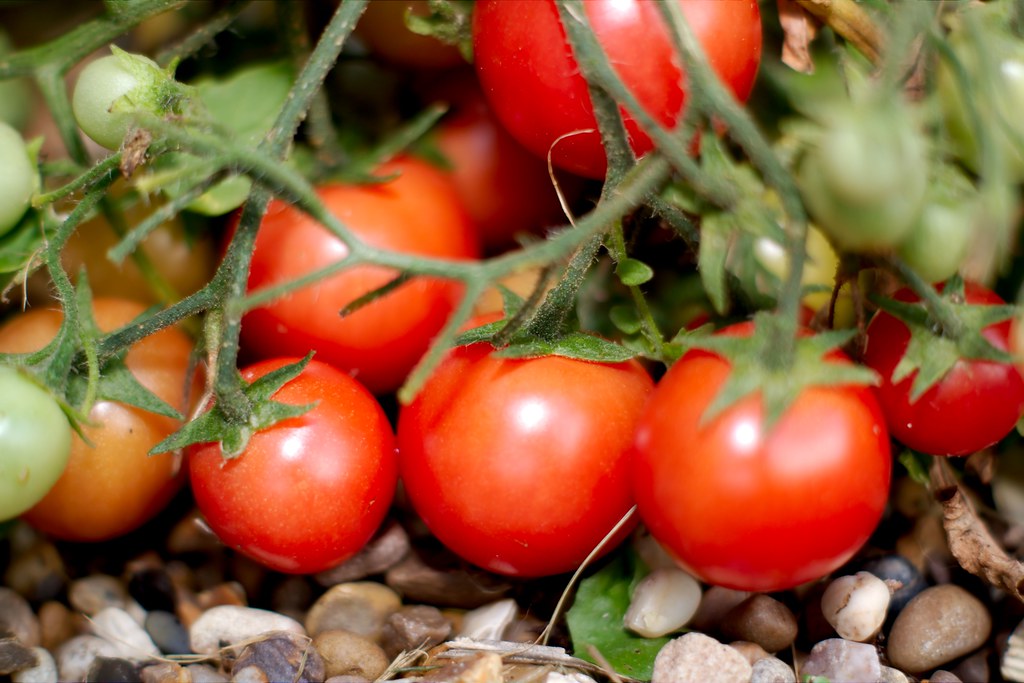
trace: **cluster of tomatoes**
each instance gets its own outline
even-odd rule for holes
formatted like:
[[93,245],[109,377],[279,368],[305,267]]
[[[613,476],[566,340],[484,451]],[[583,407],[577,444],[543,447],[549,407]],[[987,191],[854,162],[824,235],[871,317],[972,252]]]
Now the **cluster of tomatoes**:
[[[389,512],[400,479],[413,508],[439,540],[467,561],[503,575],[533,577],[572,571],[595,552],[608,552],[641,521],[679,562],[707,582],[748,590],[780,590],[826,575],[850,559],[876,529],[889,496],[892,436],[909,448],[936,455],[967,455],[1006,437],[1024,411],[1024,379],[1014,363],[960,359],[920,397],[912,396],[913,374],[895,372],[912,336],[903,321],[880,311],[867,328],[864,364],[877,371],[882,384],[803,385],[777,422],[767,421],[759,387],[717,411],[716,402],[726,385],[743,384],[744,362],[711,350],[689,350],[656,381],[640,360],[610,363],[555,356],[511,358],[485,341],[451,349],[412,401],[390,418],[377,399],[397,391],[461,301],[464,285],[439,276],[401,277],[392,269],[364,263],[343,267],[351,247],[308,215],[280,198],[271,202],[258,229],[247,278],[250,295],[283,285],[283,293],[250,309],[241,322],[241,378],[253,387],[313,352],[299,374],[272,393],[272,401],[309,409],[250,435],[242,452],[226,457],[220,443],[193,444],[182,451],[147,455],[187,419],[210,410],[188,333],[169,327],[140,341],[106,369],[113,379],[88,388],[92,408],[74,433],[59,405],[34,375],[12,368],[0,373],[0,401],[6,416],[0,465],[0,517],[18,517],[59,538],[91,542],[124,534],[154,516],[187,482],[205,520],[227,545],[280,572],[309,573],[335,566],[363,548]],[[607,164],[585,81],[567,46],[556,3],[533,0],[477,0],[473,17],[474,73],[461,71],[427,97],[451,104],[433,139],[448,168],[404,152],[372,169],[378,182],[323,182],[316,189],[323,204],[369,248],[459,262],[502,253],[524,232],[539,238],[545,228],[567,223],[547,163],[571,175],[561,187],[571,193],[605,174]],[[586,3],[590,26],[640,105],[662,126],[674,128],[685,110],[686,78],[657,2]],[[738,101],[749,97],[761,59],[761,20],[757,0],[678,0],[711,66]],[[156,64],[122,55],[103,58],[83,74],[73,102],[81,130],[108,149],[120,146],[131,120],[115,104],[142,80],[164,78]],[[77,312],[96,336],[135,322],[147,304],[125,300],[126,271],[110,273],[84,252],[103,244],[85,223],[65,249],[65,266],[73,275],[84,261],[94,297],[92,311]],[[450,67],[464,60],[455,49],[408,32],[400,24],[405,3],[372,2],[359,24],[359,37],[380,59],[402,61],[410,49],[418,66]],[[0,350],[28,360],[66,333],[59,307],[37,306],[0,326]],[[183,295],[205,286],[217,251],[208,244],[185,252],[192,269],[170,266],[168,273],[195,276],[168,286]],[[168,410],[147,410],[118,402],[117,380],[143,384]],[[621,112],[632,151],[640,157],[654,145],[629,110]],[[171,249],[152,241],[181,235],[173,223],[153,234],[144,254],[167,265]],[[986,326],[984,336],[997,350],[1009,351],[1009,320]],[[960,297],[968,303],[1001,304],[993,292],[969,283]],[[742,338],[758,333],[750,322],[724,328],[716,336]],[[24,187],[7,223],[17,223],[35,189]],[[853,362],[837,349],[824,358],[839,367]],[[380,287],[391,290],[366,304],[359,299]],[[319,272],[309,284],[296,288],[286,284]]]

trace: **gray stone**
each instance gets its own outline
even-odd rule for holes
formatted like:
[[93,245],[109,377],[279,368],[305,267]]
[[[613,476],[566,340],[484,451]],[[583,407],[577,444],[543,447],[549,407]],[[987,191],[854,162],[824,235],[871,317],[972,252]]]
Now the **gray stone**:
[[181,623],[176,615],[168,612],[158,610],[147,613],[144,624],[145,630],[162,653],[167,654],[190,654],[191,650],[188,631]]
[[40,622],[29,603],[22,595],[9,588],[0,586],[0,633],[8,632],[16,638],[22,645],[32,648],[41,645]]
[[302,635],[306,635],[302,625],[293,619],[267,610],[234,605],[221,605],[211,608],[202,613],[192,626],[189,633],[191,649],[194,653],[212,655],[218,653],[221,648],[243,642],[272,631],[288,631]]
[[768,657],[757,660],[752,666],[752,672],[750,683],[797,683],[796,675],[792,667],[776,657]]
[[895,668],[914,673],[931,670],[978,649],[986,642],[991,631],[991,616],[983,603],[963,588],[951,583],[927,588],[910,601],[896,619],[889,633],[887,655]]
[[468,611],[463,617],[458,636],[478,640],[502,640],[506,630],[516,618],[518,614],[518,606],[511,597]]
[[752,668],[744,656],[734,649],[702,633],[691,632],[672,640],[661,649],[655,659],[652,679],[651,683],[735,683],[739,681],[748,681],[752,674]]
[[15,638],[0,638],[0,675],[8,675],[35,666],[37,662],[37,658],[32,648],[25,645]]
[[420,649],[427,649],[443,642],[451,634],[452,624],[437,607],[425,605],[409,605],[402,608],[388,617],[382,630],[381,643],[388,656],[392,659],[402,652]]
[[232,667],[232,679],[236,681],[289,681],[293,683],[322,683],[325,678],[325,668],[323,660],[307,636],[290,631],[280,631],[265,634],[258,639],[247,644],[240,652]]
[[92,662],[86,677],[86,683],[134,683],[140,679],[139,668],[137,662],[122,658],[99,656]]
[[390,659],[379,645],[365,636],[342,630],[332,630],[319,633],[313,640],[313,644],[323,660],[326,676],[330,677],[346,675],[354,675],[370,679],[376,679],[387,669]]
[[815,644],[800,670],[800,676],[822,676],[835,683],[850,681],[879,681],[882,675],[881,664],[876,650],[872,645],[836,638],[831,638]]
[[185,667],[187,673],[191,678],[192,683],[229,683],[230,677],[213,667],[205,664],[192,664]]
[[70,582],[68,594],[68,601],[72,608],[87,615],[92,616],[109,607],[127,608],[129,597],[126,586],[115,577],[103,574],[96,574]]
[[744,600],[728,611],[723,618],[719,628],[729,640],[738,640],[756,643],[770,653],[778,652],[791,646],[795,639],[798,631],[797,619],[789,608],[779,601],[765,594],[755,594]]

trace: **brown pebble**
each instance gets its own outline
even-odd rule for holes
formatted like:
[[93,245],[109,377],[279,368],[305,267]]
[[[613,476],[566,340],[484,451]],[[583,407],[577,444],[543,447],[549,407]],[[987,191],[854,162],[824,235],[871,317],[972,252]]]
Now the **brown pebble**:
[[439,607],[453,607],[470,609],[494,602],[509,593],[511,585],[495,575],[461,566],[432,567],[416,553],[412,552],[402,562],[388,570],[385,576],[385,583],[411,602],[435,605]]
[[703,594],[696,613],[688,626],[697,631],[706,632],[717,631],[723,618],[731,609],[751,596],[750,592],[740,591],[719,586],[710,586]]
[[319,633],[313,640],[313,644],[323,660],[327,677],[346,675],[354,675],[370,679],[376,679],[387,669],[390,659],[382,648],[370,639],[348,631],[338,630],[330,630]]
[[13,673],[34,667],[38,664],[38,659],[32,648],[22,644],[16,638],[9,637],[0,639],[0,675],[9,675]]
[[41,646],[52,652],[65,642],[78,634],[75,615],[62,603],[57,601],[47,601],[40,606],[38,613],[40,628]]
[[288,631],[277,631],[270,633],[246,645],[239,654],[232,667],[232,678],[236,681],[245,680],[254,681],[265,680],[259,677],[264,676],[267,681],[290,681],[294,683],[321,683],[325,677],[324,662],[308,637]]
[[385,524],[371,540],[354,556],[338,566],[315,575],[315,580],[323,586],[331,586],[343,583],[361,580],[374,575],[383,574],[403,560],[410,551],[410,541],[407,533],[401,525],[392,521]]
[[952,584],[943,584],[925,589],[911,600],[898,615],[890,630],[887,647],[888,658],[896,668],[913,673],[931,670],[980,648],[988,638],[992,625],[990,613],[981,601],[962,587]]
[[160,662],[160,663],[144,667],[141,672],[141,683],[192,683],[193,679],[189,671],[183,667],[175,663],[169,662]]
[[452,624],[438,608],[427,605],[408,605],[388,617],[382,631],[382,645],[388,656],[393,658],[402,652],[429,648],[439,644],[448,638],[452,630]]
[[488,652],[452,662],[428,674],[421,679],[423,683],[503,683],[502,668],[502,658],[496,653]]
[[308,634],[313,637],[324,631],[341,629],[362,635],[378,642],[385,622],[389,616],[401,607],[401,599],[395,591],[380,583],[364,581],[339,584],[327,590],[313,605],[306,616],[305,627]]
[[746,658],[748,662],[752,665],[758,661],[773,656],[762,647],[756,643],[745,641],[733,641],[728,645],[736,650]]
[[0,633],[8,632],[12,635],[23,645],[29,648],[39,646],[41,642],[41,629],[39,621],[28,601],[20,594],[9,588],[0,587]]
[[755,594],[744,600],[726,613],[720,625],[721,632],[730,640],[741,640],[756,643],[769,653],[779,652],[793,644],[798,632],[798,624],[795,616],[789,608],[779,601],[765,594]]

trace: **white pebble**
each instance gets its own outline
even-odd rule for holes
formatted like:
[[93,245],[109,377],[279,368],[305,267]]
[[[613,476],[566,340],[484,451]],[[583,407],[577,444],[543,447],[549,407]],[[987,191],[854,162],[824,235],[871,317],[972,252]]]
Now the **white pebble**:
[[267,632],[283,630],[305,635],[305,630],[299,622],[289,617],[268,610],[232,605],[220,605],[206,610],[193,624],[190,630],[190,642],[193,653],[215,655],[223,646],[236,644],[249,640]]
[[59,680],[56,661],[49,651],[41,647],[34,647],[33,650],[37,658],[37,664],[33,667],[12,673],[11,678],[12,683],[51,683]]
[[869,572],[861,571],[856,574],[839,577],[832,581],[822,596],[821,603],[822,612],[825,618],[842,638],[857,642],[866,642],[875,636],[884,624],[891,596],[889,588],[883,580]]
[[700,603],[702,593],[698,581],[680,568],[661,568],[653,571],[638,583],[632,595],[630,604],[624,619],[625,627],[641,636],[652,638],[662,636],[680,629],[692,619],[696,612]]
[[118,656],[118,648],[109,641],[94,635],[79,635],[71,638],[59,647],[56,654],[57,665],[61,681],[85,681],[91,663],[99,656],[112,657]]
[[503,599],[469,611],[463,617],[461,628],[457,636],[479,640],[502,640],[505,630],[513,623],[518,613],[518,607],[514,599]]
[[90,629],[93,634],[110,642],[118,648],[118,657],[136,661],[143,661],[161,654],[159,649],[145,630],[126,610],[115,607],[106,607],[90,619]]

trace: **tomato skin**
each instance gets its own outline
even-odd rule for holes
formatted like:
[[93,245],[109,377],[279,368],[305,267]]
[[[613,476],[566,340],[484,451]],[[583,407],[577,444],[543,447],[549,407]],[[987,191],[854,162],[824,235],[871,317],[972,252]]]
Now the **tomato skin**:
[[[246,313],[242,323],[242,349],[253,357],[304,356],[312,348],[320,359],[348,371],[376,395],[397,389],[452,312],[463,289],[459,282],[425,277],[414,278],[382,298],[341,319],[339,312],[356,298],[391,281],[396,274],[389,268],[362,265],[338,273]],[[479,252],[473,227],[448,178],[439,170],[422,161],[406,157],[384,164],[378,169],[379,175],[401,174],[393,180],[373,185],[326,184],[317,189],[322,200],[353,232],[373,246],[441,258],[474,259]],[[279,200],[272,201],[258,231],[248,285],[250,291],[290,280],[343,259],[349,251],[343,242],[308,216]]]
[[[805,389],[767,435],[763,430],[761,401],[758,395],[747,396],[704,425],[702,417],[733,369],[727,361],[707,351],[691,351],[674,364],[660,381],[638,425],[633,448],[633,483],[641,519],[666,550],[684,567],[705,582],[741,590],[766,592],[786,589],[822,577],[845,563],[867,541],[880,519],[888,497],[891,468],[889,439],[881,411],[868,386],[813,387]],[[738,333],[728,327],[723,333]]]
[[[312,573],[333,567],[355,554],[371,538],[388,511],[397,481],[397,466],[392,429],[375,398],[354,379],[327,364],[312,360],[299,376],[276,392],[272,400],[295,405],[317,403],[316,407],[299,417],[287,419],[253,435],[243,454],[232,460],[224,460],[219,444],[202,444],[189,448],[190,481],[197,505],[222,542],[274,570],[289,573]],[[250,382],[296,359],[269,359],[243,369],[242,378]]]
[[38,183],[37,170],[31,160],[25,143],[20,133],[7,123],[0,121],[0,235],[5,234],[18,223],[30,205],[32,196]]
[[[585,177],[604,178],[606,161],[588,92],[558,18],[553,0],[480,0],[475,7],[473,25],[474,60],[483,88],[499,119],[524,146],[545,159],[550,149],[554,164]],[[623,81],[654,119],[671,128],[680,118],[685,102],[684,77],[656,3],[645,0],[593,0],[584,5],[592,28]],[[756,0],[677,0],[717,74],[741,101],[748,97],[758,70],[762,40],[759,9]],[[634,152],[639,156],[651,150],[652,142],[629,115],[623,116]],[[557,141],[562,135],[589,130]]]
[[[915,372],[894,385],[891,380],[892,372],[906,351],[911,334],[904,322],[880,310],[867,326],[867,339],[863,362],[881,375],[882,381],[876,392],[894,438],[910,448],[927,454],[955,456],[967,455],[997,443],[1012,430],[1024,411],[1024,377],[1016,364],[959,359],[948,374],[913,403],[909,402]],[[1009,351],[1012,320],[1006,320],[986,327],[981,334],[997,349]],[[973,304],[996,305],[1005,303],[1000,297],[983,286],[969,282],[965,284],[965,300]],[[892,297],[903,302],[917,300],[912,291],[904,289]]]
[[[183,484],[185,471],[178,454],[148,455],[150,449],[180,427],[179,421],[112,401],[97,401],[89,415],[94,424],[81,425],[90,447],[75,433],[67,467],[52,489],[22,517],[35,528],[60,539],[75,541],[98,541],[120,536],[140,526],[162,510]],[[140,383],[185,415],[189,412],[188,400],[201,388],[197,384],[187,390],[192,342],[182,331],[169,327],[132,345],[125,362]],[[24,353],[40,349],[53,338],[59,327],[62,315],[59,310],[38,308],[14,316],[0,328],[0,352]],[[146,310],[143,304],[123,299],[95,298],[93,315],[100,329],[108,332],[131,321]]]
[[[537,577],[574,570],[632,506],[626,452],[636,419],[654,383],[638,363],[600,364],[551,356],[528,359],[506,359],[495,356],[488,344],[457,348],[440,365],[415,400],[400,411],[398,431],[400,474],[413,506],[440,541],[469,562],[501,574],[520,577]],[[629,530],[628,526],[604,548],[609,551]]]
[[13,367],[0,366],[0,475],[0,521],[14,518],[37,503],[57,481],[65,468],[71,453],[72,429],[59,405],[47,391]]
[[[451,164],[451,176],[463,202],[477,227],[484,250],[489,253],[497,253],[515,246],[517,234],[541,234],[544,228],[568,223],[545,162],[526,150],[505,130],[487,104],[472,72],[466,72],[469,77],[446,75],[443,84],[432,89],[433,98],[447,101],[452,108],[436,129],[436,144]],[[563,175],[557,179],[568,202],[572,203],[582,188],[578,178]]]

